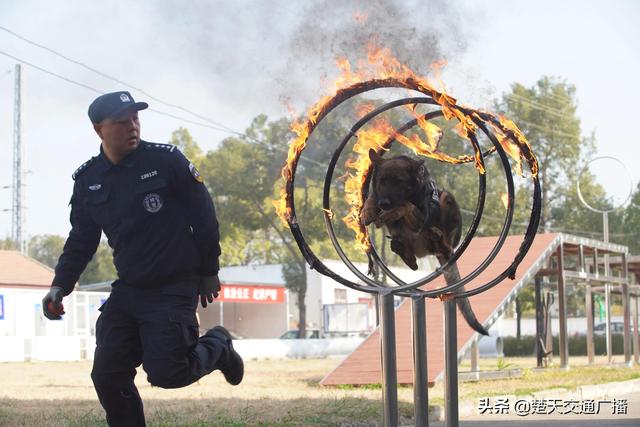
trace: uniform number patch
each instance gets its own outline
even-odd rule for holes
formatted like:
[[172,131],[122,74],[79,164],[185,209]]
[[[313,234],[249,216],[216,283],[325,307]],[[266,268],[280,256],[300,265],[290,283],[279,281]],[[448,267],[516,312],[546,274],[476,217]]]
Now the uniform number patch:
[[197,182],[202,183],[204,182],[204,180],[202,176],[199,172],[196,167],[193,163],[190,163],[189,165],[189,169],[192,175]]
[[155,213],[159,211],[162,207],[163,203],[162,199],[160,195],[156,193],[150,193],[145,196],[143,200],[143,205],[146,210],[151,213]]

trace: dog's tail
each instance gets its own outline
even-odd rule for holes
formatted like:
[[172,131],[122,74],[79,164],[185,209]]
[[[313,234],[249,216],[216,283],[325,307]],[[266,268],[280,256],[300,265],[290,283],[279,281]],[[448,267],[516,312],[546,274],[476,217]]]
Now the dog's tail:
[[470,303],[468,297],[458,298],[456,300],[459,309],[469,326],[480,334],[488,336],[489,334],[488,332],[478,320],[475,315],[473,311]]
[[[488,332],[478,320],[473,311],[469,300],[466,296],[462,298],[456,298],[458,308],[469,326],[480,334],[488,336]],[[445,270],[444,275],[447,284],[454,283],[460,280],[460,275],[456,264],[454,263],[449,269]],[[437,257],[441,265],[445,264],[447,260],[440,256]],[[458,292],[464,292],[464,286],[457,291]]]

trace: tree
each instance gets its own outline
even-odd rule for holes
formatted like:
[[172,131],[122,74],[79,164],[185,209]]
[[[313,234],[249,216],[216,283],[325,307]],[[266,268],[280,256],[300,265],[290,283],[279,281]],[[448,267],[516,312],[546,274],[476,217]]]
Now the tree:
[[547,76],[543,76],[530,88],[518,83],[513,84],[510,92],[504,95],[501,106],[507,116],[516,123],[527,137],[539,161],[539,175],[542,188],[542,205],[541,226],[563,226],[562,222],[557,220],[552,213],[552,208],[565,205],[567,195],[562,191],[575,175],[577,168],[583,160],[593,152],[594,144],[594,137],[581,137],[580,121],[576,114],[577,104],[575,87],[564,80]]
[[620,239],[623,243],[628,246],[631,253],[636,255],[640,254],[640,182],[632,196],[630,202],[625,209],[623,217],[623,226],[622,226]]
[[18,250],[16,243],[13,239],[7,236],[4,239],[0,240],[0,249],[3,250]]
[[193,139],[189,132],[186,128],[181,127],[172,132],[171,139],[169,143],[177,146],[186,157],[196,165],[196,167],[199,167],[203,157],[202,151],[197,143]]
[[106,242],[102,241],[99,245],[96,252],[80,277],[78,282],[82,285],[97,283],[114,280],[117,278],[117,273],[113,261],[113,252]]
[[521,333],[521,321],[523,314],[535,314],[535,286],[528,285],[523,287],[518,293],[515,302],[515,308],[517,323],[517,329],[516,334],[518,339],[520,339]]
[[46,265],[52,268],[55,268],[59,258],[62,253],[65,241],[63,237],[56,235],[36,235],[31,238],[29,242],[29,256]]

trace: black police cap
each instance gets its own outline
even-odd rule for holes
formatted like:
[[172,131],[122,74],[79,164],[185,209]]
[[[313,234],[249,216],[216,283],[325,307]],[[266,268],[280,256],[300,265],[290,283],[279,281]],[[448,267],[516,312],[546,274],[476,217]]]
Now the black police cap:
[[135,102],[130,93],[126,91],[117,91],[119,92],[108,93],[100,96],[93,101],[89,107],[88,112],[89,117],[92,123],[98,123],[107,118],[114,118],[118,116],[128,109],[133,109],[137,111],[148,108],[148,104],[144,102]]

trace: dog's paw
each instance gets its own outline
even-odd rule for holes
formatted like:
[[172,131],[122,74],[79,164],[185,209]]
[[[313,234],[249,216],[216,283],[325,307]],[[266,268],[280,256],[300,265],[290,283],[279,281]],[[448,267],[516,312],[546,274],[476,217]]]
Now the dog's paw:
[[361,211],[360,218],[360,223],[365,226],[367,226],[378,219],[377,210],[373,209],[366,208]]
[[399,208],[395,208],[397,209],[393,209],[386,211],[382,212],[379,216],[380,221],[381,221],[385,224],[387,224],[396,221],[400,219],[404,216],[405,211]]

